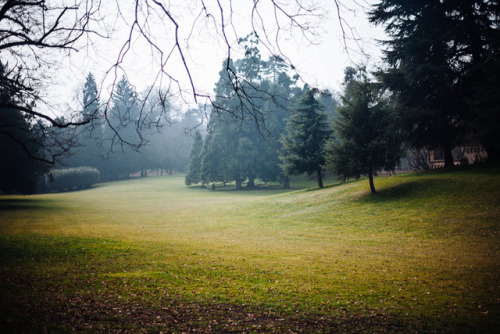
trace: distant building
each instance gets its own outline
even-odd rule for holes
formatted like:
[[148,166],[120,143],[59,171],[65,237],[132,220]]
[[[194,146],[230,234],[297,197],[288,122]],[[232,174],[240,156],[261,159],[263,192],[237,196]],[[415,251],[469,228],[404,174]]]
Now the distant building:
[[[454,163],[456,165],[466,165],[484,161],[487,160],[488,155],[486,151],[483,146],[479,145],[463,145],[465,146],[456,147],[452,152]],[[441,148],[436,150],[429,150],[430,160],[430,168],[432,169],[444,167],[444,152]]]

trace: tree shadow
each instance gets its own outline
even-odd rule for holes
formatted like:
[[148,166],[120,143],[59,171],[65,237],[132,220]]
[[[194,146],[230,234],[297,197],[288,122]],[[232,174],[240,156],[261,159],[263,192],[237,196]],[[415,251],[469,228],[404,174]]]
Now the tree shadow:
[[434,192],[436,185],[431,179],[420,179],[418,180],[414,180],[398,184],[393,186],[380,189],[374,195],[368,192],[363,194],[358,198],[358,202],[373,204],[406,200],[424,196],[431,196]]
[[52,204],[51,205],[47,205],[50,201],[41,199],[21,198],[6,198],[4,199],[0,199],[0,213],[6,211],[29,210],[44,208],[54,208]]

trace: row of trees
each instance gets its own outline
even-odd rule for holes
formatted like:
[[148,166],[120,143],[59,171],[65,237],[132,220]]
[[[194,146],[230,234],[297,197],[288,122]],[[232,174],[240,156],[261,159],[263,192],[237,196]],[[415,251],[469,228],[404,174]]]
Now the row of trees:
[[[377,83],[372,82],[359,73],[352,76],[358,84],[351,85],[346,81],[344,96],[332,140],[325,145],[325,166],[343,175],[369,174],[367,168],[350,173],[340,171],[339,162],[353,159],[334,159],[354,150],[344,150],[350,133],[369,133],[370,128],[378,128],[383,124],[396,124],[395,128],[385,131],[372,131],[378,136],[389,133],[416,148],[440,148],[444,150],[445,164],[453,165],[452,148],[464,141],[482,143],[491,159],[500,156],[500,114],[497,90],[500,66],[498,62],[500,1],[463,0],[449,1],[438,0],[424,1],[384,0],[374,5],[370,17],[372,22],[385,26],[390,39],[385,42],[385,68],[377,73]],[[87,145],[84,135],[109,144],[103,153],[117,161],[118,170],[106,172],[112,178],[128,175],[124,167],[132,165],[134,170],[145,170],[140,165],[145,159],[135,154],[151,137],[151,127],[170,121],[164,112],[166,100],[160,90],[158,99],[139,99],[131,86],[123,78],[114,88],[111,101],[102,103],[106,108],[99,108],[98,95],[83,104],[87,110],[77,117],[54,118],[37,111],[37,104],[42,102],[37,84],[42,76],[30,75],[45,67],[45,55],[36,51],[50,49],[73,49],[80,37],[96,32],[87,26],[92,20],[86,11],[92,2],[80,1],[69,8],[43,2],[28,2],[9,0],[0,6],[0,21],[4,26],[0,47],[15,62],[13,67],[1,64],[0,138],[2,142],[1,148],[8,160],[0,166],[6,176],[2,180],[2,191],[17,191],[32,184],[32,179],[47,167],[25,161],[21,164],[28,169],[25,185],[12,184],[11,174],[21,169],[16,167],[17,155],[23,150],[31,160],[57,161],[79,141],[82,153]],[[297,88],[296,78],[290,78],[284,64],[290,61],[284,57],[275,57],[263,62],[251,42],[247,47],[247,58],[233,62],[229,57],[225,63],[217,87],[211,118],[201,156],[226,149],[228,153],[217,159],[201,160],[203,180],[248,179],[251,186],[256,176],[265,179],[280,178],[284,180],[294,169],[286,166],[292,156],[292,130],[286,130],[286,118],[291,125],[298,116],[289,117],[293,106],[307,110],[307,106],[298,104],[298,100],[309,90]],[[341,125],[343,110],[357,101],[349,97],[350,91],[363,91],[362,86],[368,92],[366,109],[375,114],[381,110],[372,123],[363,121],[352,128]],[[222,138],[234,121],[234,129],[247,131],[242,135],[233,131],[229,137],[238,143],[228,148]],[[259,142],[266,142],[274,154],[260,163],[249,163],[262,157],[264,151]],[[269,162],[272,168],[257,170],[247,166],[262,166]],[[384,157],[384,164],[391,166],[394,154]],[[215,167],[219,160],[223,161],[223,169],[210,167],[211,162]],[[76,13],[74,25],[67,13]],[[45,15],[50,9],[62,15]],[[382,116],[391,121],[375,123]],[[88,124],[88,131],[81,131],[81,126]],[[182,48],[177,44],[176,48],[182,56]],[[26,58],[34,58],[36,67]],[[322,98],[316,91],[314,99]],[[367,122],[367,129],[359,130]],[[235,160],[226,157],[243,157]]]
[[[444,150],[445,166],[454,166],[452,149],[461,144],[482,144],[491,160],[497,158],[500,152],[500,104],[498,100],[499,52],[500,3],[496,1],[480,1],[470,0],[448,1],[437,0],[412,2],[400,0],[384,0],[375,5],[370,14],[371,22],[385,26],[390,39],[385,42],[385,68],[376,72],[374,79],[362,68],[346,70],[345,89],[337,116],[329,129],[324,123],[321,104],[317,103],[314,92],[309,90],[281,95],[293,112],[286,115],[288,125],[286,131],[270,132],[279,139],[273,146],[280,161],[271,163],[280,168],[284,180],[288,174],[305,172],[318,175],[318,185],[321,186],[321,170],[329,170],[343,177],[358,177],[365,174],[369,177],[371,189],[374,193],[373,176],[380,169],[394,169],[406,148]],[[223,177],[203,172],[212,162],[205,147],[216,131],[211,126],[201,153],[201,181],[232,180],[231,173]],[[266,104],[274,94],[260,96],[264,102],[247,102],[253,107],[263,108],[262,115],[269,115],[273,108]],[[260,86],[262,82],[247,75],[251,87],[261,91],[274,92],[271,87]],[[232,135],[215,150],[219,151],[236,136]],[[254,176],[247,173],[250,185]],[[237,67],[236,73],[247,74]],[[246,147],[241,143],[235,147]],[[232,165],[223,162],[224,167]],[[265,162],[273,161],[266,157]]]
[[[127,178],[136,172],[143,176],[149,171],[156,171],[162,173],[185,172],[189,162],[188,152],[193,140],[188,130],[199,125],[198,110],[191,110],[186,113],[182,113],[163,97],[159,98],[138,94],[125,77],[121,78],[111,99],[111,105],[108,109],[99,99],[98,89],[94,76],[89,72],[82,90],[80,114],[73,120],[87,124],[79,127],[71,153],[61,158],[59,166],[74,167],[88,166],[99,170],[101,180],[106,181]],[[9,107],[0,113],[0,155],[2,159],[0,166],[0,191],[7,193],[31,193],[43,177],[54,166],[26,153],[41,151],[48,140],[56,141],[66,141],[65,134],[56,126],[42,129],[38,129],[38,123],[29,118],[18,109]],[[11,93],[12,86],[3,83],[0,87],[0,103],[15,104],[15,94]],[[8,80],[7,67],[0,63],[0,80]],[[143,127],[141,115],[147,111],[150,116],[148,121],[149,127]],[[67,122],[63,119],[57,120],[62,123]],[[107,113],[106,117],[97,115]]]
[[[236,189],[241,189],[241,182],[247,180],[248,186],[253,188],[255,177],[265,181],[282,181],[287,188],[289,176],[305,174],[316,177],[319,187],[323,187],[322,172],[326,170],[345,178],[358,178],[362,175],[368,175],[371,191],[375,192],[373,177],[380,170],[394,170],[403,154],[405,147],[402,143],[404,138],[398,116],[380,84],[371,80],[365,68],[347,68],[344,83],[345,90],[341,105],[326,112],[326,106],[336,107],[337,103],[330,97],[325,101],[325,94],[306,86],[302,90],[289,85],[288,107],[281,106],[281,115],[275,108],[276,104],[264,103],[262,97],[257,97],[256,103],[263,103],[263,113],[281,117],[277,123],[274,118],[269,120],[271,132],[265,135],[256,132],[252,122],[243,127],[232,120],[222,121],[216,110],[213,111],[208,133],[204,142],[201,133],[197,133],[190,155],[190,164],[185,184],[236,181]],[[273,146],[267,139],[274,138]]]
[[[185,172],[188,164],[188,154],[192,139],[187,132],[199,123],[193,110],[182,115],[167,99],[156,99],[152,97],[141,97],[124,76],[117,84],[115,92],[111,99],[112,104],[107,116],[99,119],[106,119],[104,123],[94,120],[81,130],[79,146],[74,153],[62,162],[66,165],[75,167],[82,166],[89,166],[99,169],[102,180],[114,180],[128,177],[136,172],[145,177],[148,171],[153,171],[171,173],[175,171]],[[87,78],[82,93],[82,104],[81,121],[94,114],[96,110],[103,110],[98,97],[98,91],[94,76],[90,73]],[[150,116],[149,123],[155,125],[149,128],[141,128],[141,115],[146,108]],[[168,114],[168,118],[163,117]]]
[[[235,181],[237,189],[241,189],[243,181],[247,181],[247,188],[255,187],[255,180],[259,179],[264,182],[281,181],[288,187],[290,172],[286,172],[280,167],[284,143],[281,139],[286,130],[287,122],[293,105],[298,102],[304,93],[313,92],[308,87],[300,88],[296,85],[297,79],[289,75],[289,69],[279,57],[271,57],[266,60],[262,59],[258,49],[258,42],[252,35],[239,41],[245,44],[245,57],[234,62],[230,59],[226,60],[215,88],[216,96],[215,105],[212,109],[207,127],[207,134],[203,140],[201,133],[197,133],[190,155],[190,164],[185,180],[187,185],[199,183],[207,184],[211,182],[226,182]],[[324,118],[329,114],[333,117],[336,102],[328,92],[319,93]],[[235,94],[233,87],[237,85],[243,94]],[[231,69],[229,76],[225,68],[228,61]],[[244,82],[238,82],[239,78],[245,78]],[[301,103],[307,104],[309,100]]]

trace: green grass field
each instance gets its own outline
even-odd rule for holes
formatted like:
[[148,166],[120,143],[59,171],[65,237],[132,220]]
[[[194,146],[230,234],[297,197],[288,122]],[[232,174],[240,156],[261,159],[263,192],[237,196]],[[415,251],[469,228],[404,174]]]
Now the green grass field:
[[38,332],[206,332],[493,332],[500,327],[500,166],[489,165],[380,178],[375,179],[378,195],[370,195],[366,180],[331,185],[323,189],[305,189],[285,192],[276,188],[239,192],[220,187],[213,191],[196,187],[185,187],[181,176],[153,177],[106,184],[85,191],[27,196],[0,196],[0,332]]

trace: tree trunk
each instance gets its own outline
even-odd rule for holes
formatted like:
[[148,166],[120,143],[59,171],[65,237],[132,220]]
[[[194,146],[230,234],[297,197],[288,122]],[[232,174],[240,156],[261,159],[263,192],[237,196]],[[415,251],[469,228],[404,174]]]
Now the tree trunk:
[[323,188],[322,174],[321,169],[318,169],[317,172],[317,176],[318,186],[319,188]]
[[488,161],[500,160],[500,146],[499,148],[498,144],[492,144],[488,145],[486,144],[482,146],[484,146],[487,154],[487,157]]
[[236,181],[236,190],[241,190],[242,188],[242,182],[240,178],[236,178],[235,183]]
[[454,165],[453,157],[452,152],[452,146],[450,142],[448,141],[443,145],[444,157],[444,166],[447,167],[453,167]]
[[283,182],[284,184],[284,189],[289,189],[290,187],[290,179],[288,175],[285,175],[284,178]]
[[251,179],[250,177],[247,185],[247,188],[251,189],[255,188],[255,180],[252,176]]
[[372,194],[375,194],[376,192],[374,185],[373,178],[373,174],[371,170],[370,170],[368,174],[369,179],[370,189]]

